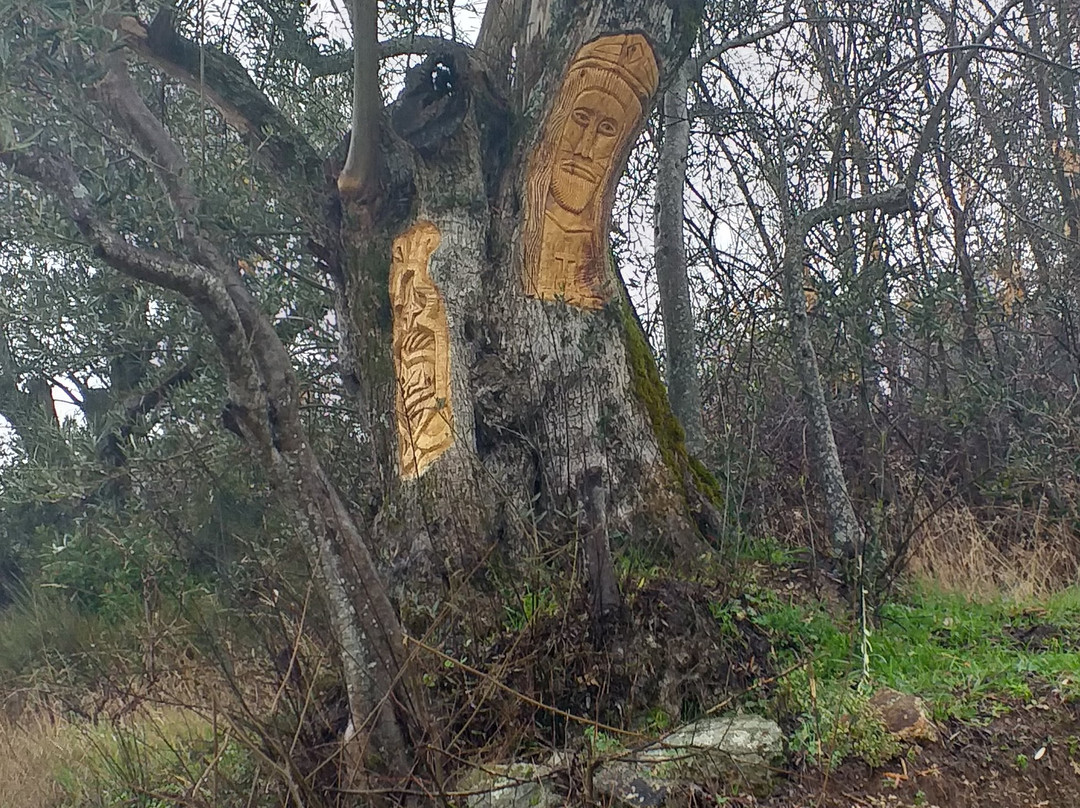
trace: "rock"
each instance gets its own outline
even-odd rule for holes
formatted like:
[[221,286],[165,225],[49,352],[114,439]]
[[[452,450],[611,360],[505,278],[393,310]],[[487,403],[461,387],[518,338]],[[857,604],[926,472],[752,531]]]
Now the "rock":
[[901,741],[935,743],[939,740],[938,730],[930,718],[924,701],[917,697],[887,688],[881,688],[875,692],[869,701],[869,706],[879,714],[884,725],[888,732]]
[[661,806],[678,802],[677,796],[698,783],[721,785],[736,784],[743,789],[762,794],[770,791],[775,761],[782,753],[782,734],[776,722],[754,715],[731,715],[704,719],[677,730],[659,742],[598,767],[593,778],[593,788],[613,803],[638,808]]
[[488,765],[474,770],[459,782],[457,790],[468,794],[467,803],[470,808],[551,808],[562,805],[564,801],[561,795],[556,792],[549,778],[552,771],[550,767],[518,762],[508,765]]
[[646,767],[634,761],[617,760],[604,765],[595,772],[593,778],[593,788],[596,793],[605,797],[601,804],[623,805],[638,808],[659,808],[668,804],[668,798],[673,792],[672,784],[666,780],[648,775]]

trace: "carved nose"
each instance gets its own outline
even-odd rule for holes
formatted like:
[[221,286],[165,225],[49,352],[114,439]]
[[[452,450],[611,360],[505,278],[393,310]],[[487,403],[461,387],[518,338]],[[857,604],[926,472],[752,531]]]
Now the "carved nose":
[[415,297],[410,296],[405,305],[403,311],[405,323],[407,327],[412,327],[420,315],[423,311],[423,306]]
[[575,155],[583,157],[590,160],[594,157],[595,146],[597,137],[597,131],[592,127],[588,127],[582,134],[574,151]]

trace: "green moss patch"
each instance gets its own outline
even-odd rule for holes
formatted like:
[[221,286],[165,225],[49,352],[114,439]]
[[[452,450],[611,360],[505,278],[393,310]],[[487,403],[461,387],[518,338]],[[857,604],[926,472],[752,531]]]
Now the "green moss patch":
[[634,394],[646,407],[664,463],[670,468],[686,490],[693,488],[718,508],[724,507],[720,483],[702,462],[688,453],[684,430],[671,409],[665,384],[662,379],[650,346],[633,312],[624,288],[618,304],[621,327],[631,372]]

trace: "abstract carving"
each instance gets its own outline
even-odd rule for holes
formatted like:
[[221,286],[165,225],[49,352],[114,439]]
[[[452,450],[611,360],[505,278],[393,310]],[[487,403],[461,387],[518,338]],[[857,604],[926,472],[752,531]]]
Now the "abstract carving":
[[530,160],[526,190],[523,277],[525,293],[544,300],[560,299],[581,308],[595,309],[604,306],[611,293],[607,267],[607,229],[617,180],[616,169],[621,167],[648,102],[658,86],[658,69],[651,46],[640,33],[605,36],[583,46],[574,57],[544,128],[541,140]]
[[450,378],[449,334],[444,303],[429,273],[429,259],[441,240],[438,229],[431,222],[419,222],[394,240],[390,276],[390,295],[393,318],[392,337],[394,367],[398,390],[396,408],[401,476],[408,479],[420,476],[454,441]]

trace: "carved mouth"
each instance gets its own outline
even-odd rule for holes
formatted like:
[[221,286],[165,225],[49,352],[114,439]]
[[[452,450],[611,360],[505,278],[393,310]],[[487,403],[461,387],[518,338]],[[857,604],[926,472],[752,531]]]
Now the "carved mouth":
[[564,172],[573,176],[578,177],[593,183],[599,182],[600,177],[599,172],[590,164],[584,163],[580,161],[571,159],[566,159],[561,162],[560,167]]
[[426,410],[434,408],[436,404],[436,397],[434,391],[434,380],[429,376],[425,374],[418,377],[414,377],[403,381],[401,394],[405,412],[410,421],[424,417]]
[[401,344],[401,350],[402,358],[407,360],[416,354],[421,354],[429,352],[434,352],[436,345],[435,335],[429,330],[422,327],[417,327],[406,335]]

